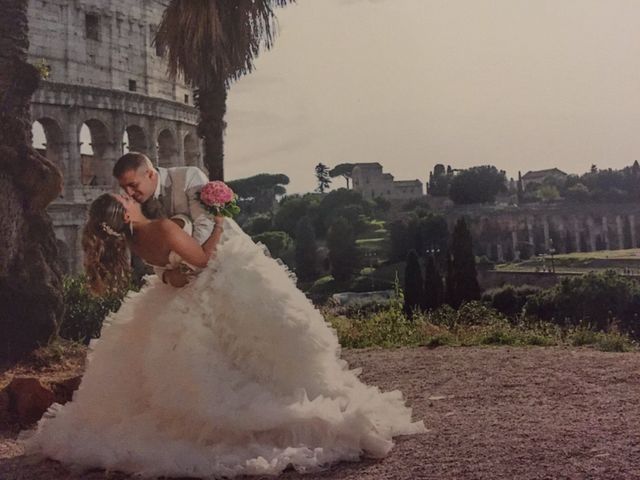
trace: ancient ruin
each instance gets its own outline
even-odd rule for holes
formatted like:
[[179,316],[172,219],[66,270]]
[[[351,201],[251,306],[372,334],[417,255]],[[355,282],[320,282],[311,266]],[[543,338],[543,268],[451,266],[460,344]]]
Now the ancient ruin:
[[507,261],[527,258],[533,255],[557,253],[588,252],[599,250],[615,250],[640,247],[640,222],[635,221],[640,218],[640,205],[634,203],[604,204],[591,203],[581,204],[564,202],[551,204],[527,204],[520,206],[477,206],[454,207],[444,212],[451,229],[458,216],[465,216],[469,221],[477,255],[485,255],[495,261]]
[[[158,55],[152,41],[155,29],[168,2],[157,0],[134,2],[123,0],[82,0],[71,2],[56,0],[29,0],[30,62],[50,71],[50,75],[33,97],[32,120],[40,124],[46,138],[44,146],[34,145],[63,170],[65,185],[62,196],[49,207],[67,273],[78,272],[81,268],[80,230],[84,223],[88,204],[101,193],[117,190],[110,172],[115,161],[127,150],[143,151],[159,166],[194,165],[202,167],[200,140],[196,133],[198,113],[193,103],[193,92],[180,81],[171,81],[167,76],[165,63]],[[89,129],[92,154],[81,154],[82,145],[81,130],[84,126]]]

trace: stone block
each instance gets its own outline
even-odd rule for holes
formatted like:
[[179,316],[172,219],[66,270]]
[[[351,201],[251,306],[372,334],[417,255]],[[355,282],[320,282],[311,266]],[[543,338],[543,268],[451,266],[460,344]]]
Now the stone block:
[[15,377],[4,391],[8,394],[9,400],[9,412],[15,414],[20,422],[26,424],[35,422],[41,418],[44,413],[55,400],[54,392],[43,386],[37,378],[29,377]]

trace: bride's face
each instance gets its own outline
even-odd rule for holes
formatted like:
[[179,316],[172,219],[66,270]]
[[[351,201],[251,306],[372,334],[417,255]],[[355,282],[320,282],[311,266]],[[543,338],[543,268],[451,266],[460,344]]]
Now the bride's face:
[[127,223],[138,220],[143,217],[140,204],[132,198],[127,195],[113,194],[114,198],[123,205],[125,211],[124,216],[124,221]]

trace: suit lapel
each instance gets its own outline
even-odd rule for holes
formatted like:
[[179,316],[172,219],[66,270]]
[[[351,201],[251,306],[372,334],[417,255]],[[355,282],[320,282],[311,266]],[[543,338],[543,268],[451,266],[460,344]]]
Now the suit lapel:
[[166,213],[169,217],[174,214],[172,192],[173,183],[171,174],[169,169],[166,169],[166,177],[161,189],[161,202]]

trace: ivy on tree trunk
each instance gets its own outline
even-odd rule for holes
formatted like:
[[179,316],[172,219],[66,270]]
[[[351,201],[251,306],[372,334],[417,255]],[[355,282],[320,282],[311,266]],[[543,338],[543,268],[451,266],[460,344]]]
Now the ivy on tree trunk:
[[15,361],[39,346],[48,342],[57,333],[63,313],[62,276],[52,224],[44,209],[61,192],[62,176],[58,168],[32,148],[30,101],[32,95],[39,85],[39,71],[26,61],[29,44],[28,37],[27,0],[0,0],[0,189],[2,197],[0,204],[0,362]]

